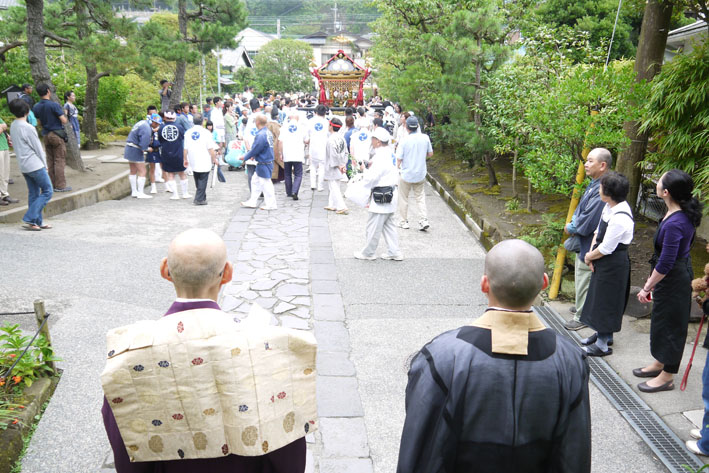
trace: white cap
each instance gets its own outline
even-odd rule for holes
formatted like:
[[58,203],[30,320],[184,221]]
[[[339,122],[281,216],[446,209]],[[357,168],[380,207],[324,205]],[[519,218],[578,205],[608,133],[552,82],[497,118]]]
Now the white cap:
[[381,127],[377,127],[372,134],[372,137],[377,139],[382,142],[388,143],[391,139],[391,135],[389,133],[385,128]]

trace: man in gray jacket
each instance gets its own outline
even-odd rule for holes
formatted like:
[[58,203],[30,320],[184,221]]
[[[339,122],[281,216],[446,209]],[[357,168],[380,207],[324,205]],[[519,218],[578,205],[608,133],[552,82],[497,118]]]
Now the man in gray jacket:
[[566,329],[575,331],[587,326],[580,321],[581,315],[590,283],[591,277],[591,271],[584,261],[585,255],[589,251],[594,233],[599,223],[604,204],[599,195],[600,179],[612,167],[612,155],[606,148],[595,148],[588,154],[585,166],[586,174],[591,178],[591,182],[582,196],[570,223],[566,225],[565,231],[571,235],[579,237],[581,249],[576,258],[575,263],[575,316],[564,325]]
[[10,110],[16,118],[11,124],[10,133],[19,167],[26,181],[28,189],[28,209],[23,218],[24,228],[33,231],[52,228],[50,224],[43,224],[42,211],[53,194],[53,187],[47,169],[46,156],[35,127],[27,123],[27,117],[30,111],[29,105],[23,99],[16,99],[9,103]]

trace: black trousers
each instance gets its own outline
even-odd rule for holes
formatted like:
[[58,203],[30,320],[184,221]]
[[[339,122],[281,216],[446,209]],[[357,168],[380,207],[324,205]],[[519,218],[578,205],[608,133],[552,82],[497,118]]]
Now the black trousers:
[[194,179],[196,188],[195,194],[194,203],[206,202],[206,190],[209,180],[209,172],[193,172]]

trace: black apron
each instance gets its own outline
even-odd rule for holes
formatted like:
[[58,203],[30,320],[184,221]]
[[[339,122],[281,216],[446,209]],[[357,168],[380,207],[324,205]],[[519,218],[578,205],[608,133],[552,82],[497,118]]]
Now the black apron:
[[[586,300],[580,318],[582,322],[600,333],[612,333],[621,331],[623,313],[628,302],[630,283],[630,262],[628,252],[628,245],[619,243],[613,253],[593,261],[594,270],[592,274]],[[596,243],[592,250],[596,249],[603,241],[608,225],[609,224],[601,219],[596,239]],[[632,215],[626,212],[618,212],[610,217],[620,214],[627,215],[632,221]]]
[[[693,272],[690,256],[686,258],[678,258],[672,268],[655,287],[652,294],[653,304],[651,319],[650,344],[652,356],[661,363],[668,365],[680,365],[686,340],[691,307],[691,283]],[[660,229],[666,219],[659,224],[653,240],[655,253],[650,261],[653,271],[662,251],[662,244],[657,237]]]

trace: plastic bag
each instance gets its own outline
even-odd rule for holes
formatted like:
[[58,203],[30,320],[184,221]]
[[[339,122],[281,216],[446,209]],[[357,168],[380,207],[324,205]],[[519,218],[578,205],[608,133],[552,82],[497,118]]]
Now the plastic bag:
[[365,186],[361,174],[358,174],[352,178],[349,182],[344,196],[360,207],[366,207],[369,202],[371,194],[371,190]]

